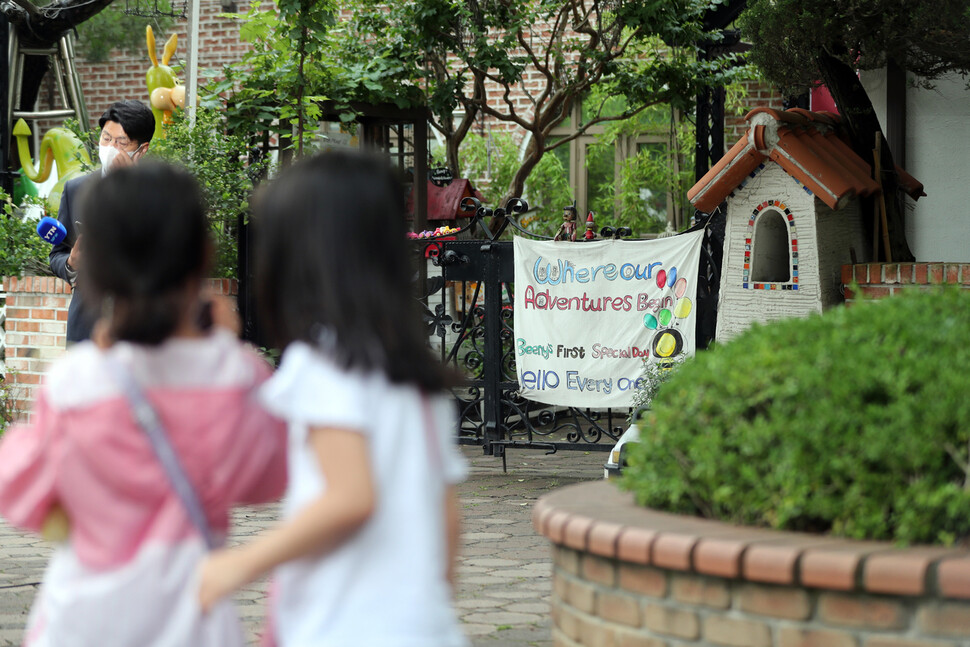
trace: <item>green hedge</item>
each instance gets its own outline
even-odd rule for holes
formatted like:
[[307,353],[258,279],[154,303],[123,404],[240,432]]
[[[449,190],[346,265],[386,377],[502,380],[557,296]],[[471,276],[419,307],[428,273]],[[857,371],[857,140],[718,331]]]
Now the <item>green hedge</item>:
[[830,310],[824,314],[754,327],[728,343],[702,353],[682,367],[659,392],[641,422],[642,440],[631,452],[622,483],[645,506],[750,525],[910,543],[955,543],[970,534],[970,293],[953,288],[927,293],[917,292]]
[[8,199],[7,194],[0,189],[0,276],[16,276],[35,273],[49,274],[47,259],[51,246],[37,235],[36,228],[38,224],[36,220],[24,220],[21,214]]

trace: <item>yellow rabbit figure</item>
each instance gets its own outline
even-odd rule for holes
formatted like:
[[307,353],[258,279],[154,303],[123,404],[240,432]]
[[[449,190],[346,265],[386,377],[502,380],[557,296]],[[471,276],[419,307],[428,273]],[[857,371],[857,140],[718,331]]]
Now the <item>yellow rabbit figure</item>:
[[153,66],[147,70],[146,83],[149,91],[151,108],[155,119],[154,137],[164,136],[162,124],[171,123],[171,116],[176,107],[184,108],[185,91],[184,86],[178,84],[174,71],[169,67],[168,63],[175,51],[177,44],[177,34],[173,34],[166,43],[163,52],[161,65],[156,56],[156,48],[154,34],[150,24],[146,29],[147,50]]

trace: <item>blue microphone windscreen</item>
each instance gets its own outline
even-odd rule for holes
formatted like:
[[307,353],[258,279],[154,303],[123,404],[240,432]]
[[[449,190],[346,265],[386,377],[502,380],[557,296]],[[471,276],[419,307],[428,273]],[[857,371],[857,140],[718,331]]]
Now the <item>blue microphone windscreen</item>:
[[56,219],[49,216],[41,218],[37,226],[37,232],[40,237],[53,245],[57,245],[63,241],[68,234],[64,225]]

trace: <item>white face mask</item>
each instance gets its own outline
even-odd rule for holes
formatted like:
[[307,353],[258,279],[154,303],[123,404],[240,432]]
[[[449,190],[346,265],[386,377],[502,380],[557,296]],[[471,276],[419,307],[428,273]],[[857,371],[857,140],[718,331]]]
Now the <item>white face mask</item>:
[[[122,152],[117,148],[113,146],[109,146],[99,145],[99,157],[101,164],[103,173],[106,173],[117,155]],[[138,151],[138,148],[134,151],[130,152],[125,151],[132,160],[134,156]]]

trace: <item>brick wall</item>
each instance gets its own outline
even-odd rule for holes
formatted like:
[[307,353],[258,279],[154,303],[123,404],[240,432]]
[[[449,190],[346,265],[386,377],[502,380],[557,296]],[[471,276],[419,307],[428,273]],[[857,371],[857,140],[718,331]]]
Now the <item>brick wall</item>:
[[[0,292],[6,292],[5,354],[2,359],[6,382],[12,389],[16,403],[15,407],[21,419],[29,419],[31,406],[35,393],[52,361],[65,353],[67,312],[71,297],[71,286],[57,277],[28,276],[24,277],[3,277]],[[236,296],[239,283],[234,279],[209,279],[209,287],[217,294]]]
[[[869,298],[880,298],[897,294],[904,290],[925,289],[944,284],[959,285],[963,288],[970,289],[970,264],[950,263],[877,263],[846,265],[842,266],[842,280],[846,304],[851,303],[863,296]],[[854,281],[856,288],[852,287]]]
[[741,137],[749,127],[744,117],[752,108],[762,106],[780,110],[783,109],[783,97],[773,88],[758,80],[749,80],[742,82],[745,94],[742,110],[738,113],[729,113],[725,115],[724,142],[726,149],[730,149]]
[[935,547],[896,548],[883,542],[860,542],[814,535],[749,529],[695,518],[659,513],[633,505],[632,498],[606,481],[566,487],[540,498],[533,512],[534,527],[553,544],[553,587],[552,596],[553,644],[557,647],[955,647],[970,644],[970,550]]

